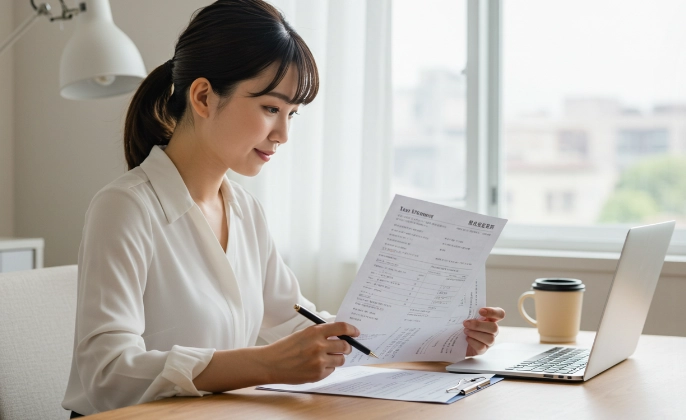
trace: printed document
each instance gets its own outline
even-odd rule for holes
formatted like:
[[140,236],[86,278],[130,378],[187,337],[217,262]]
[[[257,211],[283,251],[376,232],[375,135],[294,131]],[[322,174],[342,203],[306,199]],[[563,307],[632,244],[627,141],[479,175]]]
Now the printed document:
[[447,389],[459,384],[461,379],[469,380],[476,377],[490,379],[493,374],[461,374],[380,368],[376,367],[356,366],[336,369],[333,373],[324,379],[315,383],[296,385],[281,384],[258,386],[257,390],[263,390],[342,395],[406,401],[442,403],[448,404],[465,397],[455,392],[446,392]]
[[478,318],[478,309],[485,305],[485,262],[507,220],[483,215],[407,197],[396,195],[370,248],[338,312],[336,320],[354,324],[362,333],[357,339],[380,358],[375,359],[355,350],[347,356],[345,366],[365,364],[422,361],[457,362],[465,358],[467,346],[462,324],[465,319]]

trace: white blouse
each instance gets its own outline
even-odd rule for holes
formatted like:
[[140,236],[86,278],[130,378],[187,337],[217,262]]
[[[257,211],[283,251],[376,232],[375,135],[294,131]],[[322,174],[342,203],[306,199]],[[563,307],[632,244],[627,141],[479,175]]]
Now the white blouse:
[[[156,146],[145,161],[98,192],[87,210],[78,261],[78,295],[72,367],[63,407],[86,415],[172,396],[201,396],[208,393],[194,387],[193,379],[205,369],[217,349],[236,349],[255,345],[258,335],[269,343],[310,325],[310,321],[293,311],[295,302],[315,311],[314,305],[301,295],[296,278],[280,257],[268,230],[263,210],[258,201],[237,184],[224,177],[221,188],[229,224],[228,249],[225,253],[200,209],[193,201],[176,167],[163,150]],[[330,314],[322,312],[324,319],[334,320]]]

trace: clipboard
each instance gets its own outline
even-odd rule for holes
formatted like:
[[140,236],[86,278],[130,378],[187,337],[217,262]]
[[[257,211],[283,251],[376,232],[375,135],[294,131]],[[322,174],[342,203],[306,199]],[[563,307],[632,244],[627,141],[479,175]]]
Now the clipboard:
[[[454,373],[396,369],[366,366],[355,366],[336,369],[330,376],[318,382],[294,385],[286,384],[276,384],[257,386],[256,390],[334,395],[338,396],[372,398],[400,401],[451,404],[489,387],[501,381],[504,377],[497,377],[491,374],[458,374]],[[455,392],[447,391],[457,386],[461,387]],[[460,393],[464,388],[465,392]]]
[[458,401],[476,393],[493,385],[503,380],[505,378],[501,376],[493,376],[487,384],[483,385],[475,386],[473,390],[469,390],[463,393],[461,389],[460,392],[457,392],[454,398],[448,401],[448,404],[452,404],[454,402]]

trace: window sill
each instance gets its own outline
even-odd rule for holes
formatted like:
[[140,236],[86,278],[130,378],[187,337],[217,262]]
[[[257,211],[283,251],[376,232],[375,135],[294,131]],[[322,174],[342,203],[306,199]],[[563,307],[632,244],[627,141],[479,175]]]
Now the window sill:
[[[582,272],[614,272],[620,253],[616,252],[594,252],[559,250],[527,249],[504,248],[498,247],[493,249],[487,261],[487,266],[494,268],[514,268],[570,270]],[[686,278],[686,256],[674,256],[668,255],[665,260],[661,276],[670,276]]]
[[[558,226],[507,224],[496,244],[496,248],[531,250],[538,251],[558,251],[573,254],[579,253],[596,254],[614,254],[618,256],[626,239],[627,233],[632,226]],[[668,251],[669,256],[686,257],[686,229],[680,228],[675,230]]]

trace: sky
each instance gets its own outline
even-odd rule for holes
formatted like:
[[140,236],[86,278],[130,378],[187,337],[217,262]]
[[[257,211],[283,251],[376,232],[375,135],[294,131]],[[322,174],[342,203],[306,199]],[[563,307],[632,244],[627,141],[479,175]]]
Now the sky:
[[[671,102],[686,103],[686,0],[503,0],[503,108],[506,117],[541,111],[557,113],[565,97],[593,96],[617,98],[625,105],[648,111],[656,104]],[[443,67],[458,72],[464,68],[466,60],[466,0],[393,0],[393,55],[394,85],[408,87],[416,82],[418,66]]]

